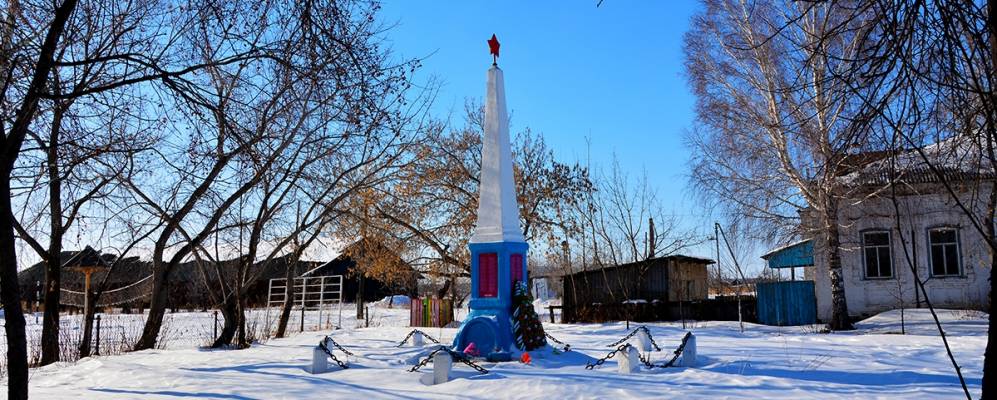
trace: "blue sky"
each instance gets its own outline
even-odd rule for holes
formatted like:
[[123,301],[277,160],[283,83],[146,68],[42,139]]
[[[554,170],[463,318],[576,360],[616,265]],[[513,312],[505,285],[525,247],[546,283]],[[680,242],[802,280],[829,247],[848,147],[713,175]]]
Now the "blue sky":
[[[583,160],[590,153],[594,164],[609,168],[614,152],[622,167],[635,176],[646,170],[650,184],[656,188],[665,208],[680,217],[685,227],[713,235],[712,223],[691,198],[686,183],[688,150],[683,143],[684,133],[692,126],[694,101],[683,74],[682,36],[688,28],[690,16],[700,7],[696,1],[634,1],[606,0],[598,9],[595,1],[555,2],[494,2],[474,1],[430,2],[384,0],[381,16],[386,23],[397,23],[386,36],[394,51],[400,57],[426,57],[418,78],[436,77],[443,83],[433,111],[436,115],[460,117],[465,99],[484,96],[486,71],[491,62],[486,41],[494,32],[502,44],[499,65],[504,69],[508,104],[512,115],[513,132],[527,126],[542,133],[561,161]],[[687,252],[713,257],[712,241]]]

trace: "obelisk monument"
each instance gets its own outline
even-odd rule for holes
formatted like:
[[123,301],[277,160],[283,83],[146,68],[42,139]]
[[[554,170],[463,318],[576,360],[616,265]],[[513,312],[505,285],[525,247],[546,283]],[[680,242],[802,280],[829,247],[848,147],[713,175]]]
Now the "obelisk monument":
[[497,351],[508,352],[514,350],[511,320],[512,295],[514,282],[527,280],[527,252],[529,247],[521,231],[513,170],[512,156],[502,70],[497,65],[499,43],[494,35],[488,42],[493,56],[493,64],[487,72],[487,94],[486,99],[477,220],[469,245],[471,257],[471,290],[469,303],[470,313],[461,325],[454,342],[455,350],[462,351],[472,342],[482,356]]

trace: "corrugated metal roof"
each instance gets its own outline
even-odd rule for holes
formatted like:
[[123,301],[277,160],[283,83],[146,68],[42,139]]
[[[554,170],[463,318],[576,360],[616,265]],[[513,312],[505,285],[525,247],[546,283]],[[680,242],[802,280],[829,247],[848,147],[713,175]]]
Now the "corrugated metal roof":
[[813,250],[813,241],[810,239],[806,239],[780,247],[769,252],[761,257],[766,260],[769,268],[779,269],[782,268],[790,268],[810,266],[814,265]]

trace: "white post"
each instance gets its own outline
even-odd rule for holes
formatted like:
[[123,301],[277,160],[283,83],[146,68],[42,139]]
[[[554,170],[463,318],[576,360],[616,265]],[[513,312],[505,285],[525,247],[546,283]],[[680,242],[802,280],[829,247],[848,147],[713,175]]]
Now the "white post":
[[652,348],[651,341],[648,332],[644,330],[640,330],[637,336],[639,345],[642,352],[647,353],[651,352]]
[[640,363],[638,350],[632,346],[628,346],[621,352],[619,364],[619,374],[630,374],[636,372]]
[[434,377],[433,384],[441,384],[449,381],[449,374],[452,368],[452,357],[447,353],[442,351],[434,355],[433,360],[433,375]]
[[313,356],[311,368],[311,374],[325,373],[328,369],[328,361],[326,353],[318,346],[313,348]]
[[681,358],[681,366],[686,367],[694,367],[696,363],[697,354],[696,337],[691,334],[683,350]]
[[337,275],[338,279],[338,303],[339,307],[338,314],[339,312],[338,319],[338,327],[341,328],[342,326],[342,302],[343,290],[342,275]]
[[423,337],[422,333],[417,331],[412,336],[412,345],[418,347],[422,347],[424,344]]
[[324,301],[325,287],[325,276],[320,277],[320,296],[318,314],[318,329],[321,330],[322,328],[322,321],[323,309],[325,305]]

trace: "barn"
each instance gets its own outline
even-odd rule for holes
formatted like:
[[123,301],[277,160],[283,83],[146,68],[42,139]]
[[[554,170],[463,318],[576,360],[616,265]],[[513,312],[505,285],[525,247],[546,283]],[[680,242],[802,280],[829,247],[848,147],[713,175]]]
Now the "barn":
[[[617,319],[614,315],[632,312],[635,304],[639,308],[647,308],[638,305],[647,304],[660,304],[664,307],[673,304],[706,300],[708,295],[708,275],[707,266],[715,262],[710,259],[681,255],[670,255],[636,262],[577,272],[562,277],[564,317],[566,321]],[[667,319],[665,310],[654,311],[655,316],[646,317],[653,319]],[[596,317],[595,314],[600,314],[605,317]]]

